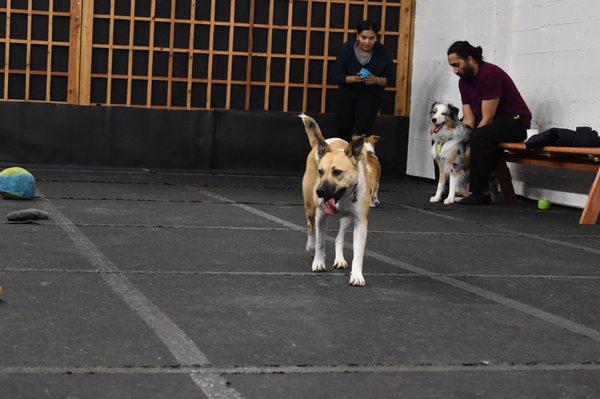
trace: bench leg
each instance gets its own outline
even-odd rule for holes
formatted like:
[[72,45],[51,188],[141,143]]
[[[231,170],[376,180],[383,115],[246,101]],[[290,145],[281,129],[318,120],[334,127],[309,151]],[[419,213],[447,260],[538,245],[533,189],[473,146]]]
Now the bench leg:
[[495,175],[499,182],[502,194],[506,201],[511,202],[515,202],[517,199],[512,183],[512,180],[509,168],[507,166],[505,160],[499,160],[497,166],[495,170]]
[[582,213],[579,223],[581,224],[592,225],[597,223],[600,212],[600,168],[599,168],[594,181],[589,192],[585,207]]

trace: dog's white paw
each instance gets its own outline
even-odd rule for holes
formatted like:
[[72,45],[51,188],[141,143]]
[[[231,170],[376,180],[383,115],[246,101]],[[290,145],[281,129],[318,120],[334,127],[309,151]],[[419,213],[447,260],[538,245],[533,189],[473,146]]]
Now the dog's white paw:
[[349,284],[355,286],[365,286],[365,280],[362,274],[363,273],[351,273]]
[[345,259],[343,258],[339,259],[336,259],[334,263],[333,267],[337,269],[347,269],[348,265]]
[[321,260],[314,260],[311,268],[313,272],[322,272],[326,270],[325,262],[324,259],[319,259]]
[[444,200],[444,204],[452,204],[456,201],[454,200],[456,199],[452,198],[449,197]]
[[441,198],[440,196],[434,196],[430,197],[430,202],[434,203],[436,202],[440,202]]
[[305,247],[306,251],[310,253],[314,252],[315,248],[314,236],[313,238],[313,236],[309,234],[307,240],[306,246]]

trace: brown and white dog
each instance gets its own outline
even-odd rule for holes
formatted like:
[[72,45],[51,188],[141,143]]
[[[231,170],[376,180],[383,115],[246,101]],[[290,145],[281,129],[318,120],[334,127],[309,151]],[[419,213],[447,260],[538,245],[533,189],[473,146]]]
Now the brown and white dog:
[[470,156],[470,148],[468,144],[470,137],[470,129],[460,121],[458,116],[459,110],[453,105],[436,102],[431,106],[429,125],[429,133],[433,143],[430,151],[432,156],[437,164],[439,172],[439,179],[435,195],[430,198],[430,202],[441,202],[446,183],[449,177],[449,186],[448,197],[444,200],[444,204],[451,204],[455,202],[457,195],[463,197],[468,196],[468,187]]
[[370,156],[365,146],[365,136],[357,136],[349,143],[339,137],[325,140],[318,125],[314,119],[304,114],[300,114],[312,149],[307,157],[306,168],[303,178],[303,193],[308,235],[306,250],[315,252],[312,264],[312,271],[317,272],[325,271],[325,222],[326,216],[340,217],[340,228],[335,241],[335,253],[334,268],[346,269],[348,265],[343,254],[345,234],[351,222],[354,221],[353,240],[353,258],[349,284],[357,286],[366,285],[363,273],[363,259],[367,235],[368,217],[371,203],[377,194],[380,167],[376,157]]
[[371,169],[367,177],[371,180],[367,183],[370,188],[370,207],[377,207],[380,203],[378,197],[380,174],[381,176],[381,167],[375,152],[375,145],[380,141],[380,137],[376,135],[372,135],[364,138],[364,147],[366,151],[367,160],[366,167]]

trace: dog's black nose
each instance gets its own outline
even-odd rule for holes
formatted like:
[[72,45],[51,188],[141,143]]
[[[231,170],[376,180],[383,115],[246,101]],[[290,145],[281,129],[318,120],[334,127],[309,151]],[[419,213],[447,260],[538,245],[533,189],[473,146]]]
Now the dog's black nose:
[[325,195],[325,189],[324,189],[320,187],[316,189],[316,193],[319,198],[323,198]]
[[437,118],[432,118],[432,121],[434,124],[437,123]]

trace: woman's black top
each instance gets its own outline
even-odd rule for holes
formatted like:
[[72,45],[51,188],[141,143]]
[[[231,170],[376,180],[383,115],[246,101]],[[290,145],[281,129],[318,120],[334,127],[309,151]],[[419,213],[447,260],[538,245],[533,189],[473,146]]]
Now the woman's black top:
[[395,85],[395,73],[393,61],[385,47],[377,41],[373,47],[371,59],[367,64],[361,65],[355,54],[354,47],[357,39],[351,39],[343,45],[338,54],[334,67],[335,78],[340,87],[342,87],[353,90],[379,90],[383,91],[384,87],[377,84],[371,85],[367,85],[363,83],[346,84],[345,79],[347,75],[356,75],[363,68],[368,69],[374,76],[387,78],[387,85]]

